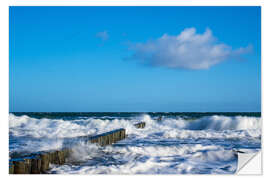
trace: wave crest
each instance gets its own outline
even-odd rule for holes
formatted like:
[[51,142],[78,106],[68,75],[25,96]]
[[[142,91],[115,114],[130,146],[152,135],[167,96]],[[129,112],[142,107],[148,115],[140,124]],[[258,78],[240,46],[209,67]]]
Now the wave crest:
[[[38,138],[42,137],[53,138],[59,138],[83,136],[85,135],[101,133],[113,130],[119,128],[125,128],[129,134],[133,134],[141,136],[146,136],[149,134],[157,132],[162,132],[168,136],[168,134],[183,134],[183,132],[190,132],[194,134],[198,130],[228,131],[230,130],[237,131],[242,130],[250,132],[260,131],[261,125],[261,118],[255,117],[238,116],[232,117],[213,115],[215,116],[204,117],[193,120],[187,120],[180,118],[165,118],[161,121],[157,121],[146,114],[139,117],[136,117],[132,120],[123,119],[105,120],[92,118],[80,120],[71,120],[73,121],[58,119],[38,119],[29,117],[25,115],[23,116],[16,116],[10,113],[9,118],[9,129],[13,136],[30,136]],[[142,121],[146,122],[146,128],[142,131],[135,128],[133,124],[138,121]],[[258,136],[258,133],[252,133]],[[200,134],[206,133],[202,131]]]

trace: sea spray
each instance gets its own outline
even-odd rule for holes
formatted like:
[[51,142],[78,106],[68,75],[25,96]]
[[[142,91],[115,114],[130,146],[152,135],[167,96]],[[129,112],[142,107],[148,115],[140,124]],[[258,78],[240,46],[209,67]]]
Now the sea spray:
[[[19,116],[11,113],[9,117],[10,145],[10,152],[47,150],[61,148],[68,146],[74,150],[68,164],[60,166],[54,166],[50,173],[101,174],[107,173],[112,174],[182,174],[213,173],[221,174],[234,173],[237,166],[237,159],[232,149],[240,149],[246,151],[258,151],[261,147],[261,118],[258,116],[252,116],[245,114],[230,116],[213,114],[208,116],[192,117],[179,115],[175,116],[168,113],[162,113],[162,120],[158,120],[159,115],[139,114],[114,114],[111,116],[106,114],[103,116],[97,114],[85,116],[82,115],[74,116],[70,119],[63,116],[50,118],[43,116],[39,113],[40,118],[28,115],[29,114]],[[79,136],[94,135],[110,131],[119,128],[125,128],[128,138],[107,147],[101,147],[80,141]],[[145,128],[141,129],[137,129],[134,124],[142,121],[146,122]]]

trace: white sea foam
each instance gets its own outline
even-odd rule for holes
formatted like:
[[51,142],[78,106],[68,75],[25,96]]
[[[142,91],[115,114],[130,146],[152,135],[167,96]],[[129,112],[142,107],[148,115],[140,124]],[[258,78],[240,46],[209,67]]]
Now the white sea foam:
[[37,141],[29,140],[24,141],[24,142],[23,146],[19,146],[16,150],[16,152],[29,152],[29,153],[33,152],[42,151],[57,150],[62,148],[63,146],[63,139],[42,139],[41,141]]
[[[153,120],[149,115],[145,115],[135,118],[132,120],[121,119],[107,120],[96,119],[90,118],[82,120],[74,120],[70,121],[59,119],[38,119],[25,116],[16,116],[10,113],[9,120],[10,132],[14,136],[29,136],[37,138],[45,137],[48,138],[59,138],[74,137],[101,133],[113,130],[119,128],[125,128],[128,134],[133,134],[142,137],[152,136],[158,134],[167,138],[226,138],[259,137],[261,133],[260,132],[261,122],[260,118],[255,117],[235,116],[237,117],[215,116],[205,117],[195,120],[186,120],[179,118],[178,119],[166,118],[164,120],[160,121]],[[146,122],[146,127],[142,130],[136,128],[132,125],[138,121],[142,121]]]
[[37,138],[45,137],[48,138],[64,138],[81,136],[95,134],[109,131],[117,128],[121,128],[129,125],[130,123],[125,120],[120,120],[116,119],[112,121],[107,120],[95,119],[91,118],[83,120],[73,120],[71,121],[59,119],[45,119],[47,118],[39,119],[33,118],[26,116],[16,116],[10,113],[9,120],[9,127],[10,133],[15,136],[29,136]]
[[[53,166],[52,173],[101,174],[107,173],[114,174],[153,174],[206,173],[233,173],[237,166],[234,152],[230,149],[231,143],[231,139],[237,139],[236,143],[243,144],[245,149],[246,142],[250,139],[254,142],[260,142],[261,130],[261,119],[257,117],[235,116],[237,117],[217,116],[204,117],[194,120],[187,120],[180,118],[171,118],[165,117],[162,121],[158,121],[152,118],[148,115],[142,115],[131,119],[116,118],[112,120],[107,120],[94,118],[70,120],[56,119],[38,119],[25,116],[16,116],[10,113],[9,120],[9,130],[11,135],[16,138],[20,138],[29,137],[30,139],[23,142],[23,146],[18,145],[14,147],[14,151],[38,151],[62,148],[65,138],[72,138],[87,135],[93,135],[113,130],[119,128],[125,128],[129,137],[118,143],[120,146],[107,146],[103,148],[77,140],[78,141],[72,142],[73,153],[69,160],[71,162],[79,162],[80,165],[74,165]],[[145,129],[137,129],[133,124],[141,121],[147,122]],[[217,143],[212,140],[218,139]],[[162,141],[166,144],[161,145]]]
[[204,130],[208,129],[217,130],[243,130],[254,129],[258,129],[261,127],[261,123],[260,118],[253,117],[239,116],[231,117],[214,115],[214,116],[209,117],[205,117],[198,119],[200,120],[190,121],[192,122],[188,123],[187,128],[191,130]]
[[[105,153],[109,153],[114,160],[125,162],[118,164],[117,163],[106,165],[96,165],[82,164],[79,166],[71,166],[67,165],[61,166],[54,166],[51,172],[65,174],[65,173],[72,174],[168,174],[191,173],[233,173],[236,169],[236,158],[234,152],[230,150],[225,150],[223,147],[211,145],[204,145],[197,144],[193,145],[180,145],[171,147],[157,146],[153,146],[139,147],[135,146],[131,147],[116,147],[108,146],[102,150]],[[91,146],[83,153],[90,154],[97,151],[96,147]],[[85,146],[81,144],[77,149],[84,149],[86,148],[80,148]],[[75,151],[75,154],[79,153],[78,157],[81,153]],[[89,161],[91,161],[91,157],[88,155]]]

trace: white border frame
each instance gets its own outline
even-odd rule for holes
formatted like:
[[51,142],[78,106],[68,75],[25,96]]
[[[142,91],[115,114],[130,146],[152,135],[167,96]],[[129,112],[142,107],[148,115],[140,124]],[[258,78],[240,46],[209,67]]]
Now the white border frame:
[[[8,27],[9,21],[8,17],[9,13],[9,6],[262,6],[262,16],[261,52],[262,50],[261,60],[262,94],[261,92],[262,114],[263,123],[262,130],[263,130],[262,145],[263,155],[263,159],[264,159],[262,167],[270,167],[269,158],[270,151],[268,151],[269,147],[269,143],[263,139],[269,139],[269,132],[266,128],[270,127],[270,117],[266,109],[270,104],[266,102],[269,98],[270,87],[266,80],[270,75],[270,71],[268,70],[270,58],[269,54],[270,50],[269,38],[270,28],[269,22],[270,17],[269,0],[260,0],[91,0],[32,0],[1,0],[0,13],[1,25],[0,32],[0,42],[1,58],[0,62],[1,74],[0,78],[1,82],[0,105],[1,140],[2,144],[1,153],[1,174],[3,178],[18,178],[37,179],[35,178],[43,179],[47,179],[48,177],[40,175],[37,177],[33,175],[18,175],[12,176],[8,175],[8,114],[9,110],[8,107],[9,99],[8,95],[9,81],[8,77],[9,75],[9,31]],[[212,179],[217,178],[215,175],[179,175],[175,175],[167,176],[161,175],[153,177],[148,177],[148,175],[132,176],[121,175],[117,176],[110,175],[110,177],[106,176],[94,175],[81,176],[77,175],[69,175],[64,177],[61,175],[49,175],[50,178],[63,178],[67,179],[82,178],[88,179],[91,178],[111,178],[124,179],[129,178],[133,179],[137,178],[155,178],[159,179],[170,178],[184,178],[191,179],[195,177],[206,179]],[[245,180],[251,178],[266,178],[270,173],[267,169],[264,169],[263,176],[243,176],[231,175],[230,177],[226,175],[218,175],[219,178],[245,178]]]

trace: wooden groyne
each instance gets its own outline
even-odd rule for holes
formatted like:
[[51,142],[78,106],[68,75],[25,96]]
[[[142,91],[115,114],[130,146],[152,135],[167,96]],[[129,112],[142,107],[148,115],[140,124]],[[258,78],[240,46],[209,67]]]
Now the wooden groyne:
[[[18,158],[14,158],[14,160],[10,162],[9,167],[9,174],[39,174],[46,173],[49,169],[49,164],[63,165],[72,152],[72,148],[66,148],[68,149],[64,149],[55,151],[39,153],[35,154],[31,154],[27,156]],[[125,138],[126,134],[125,129],[119,129],[112,131],[101,134],[94,136],[88,136],[80,137],[78,138],[82,138],[88,142],[92,143],[96,143],[100,145],[101,146],[109,145],[121,140]]]
[[24,156],[25,157],[15,158],[10,162],[9,167],[9,174],[39,174],[46,173],[46,172],[49,168],[49,164],[54,164],[61,165],[65,163],[66,162],[66,158],[70,155],[71,151],[71,149],[64,149],[60,150],[47,152],[44,152],[34,153],[30,155],[26,155]]
[[145,122],[142,122],[134,124],[135,127],[140,128],[144,128],[146,124]]
[[123,140],[121,139],[125,139],[126,135],[126,133],[125,129],[121,128],[122,129],[119,129],[105,133],[92,137],[91,137],[87,140],[90,141],[92,143],[96,143],[100,145],[101,146],[110,145],[117,142],[118,141]]
[[[21,157],[11,157],[12,159],[9,164],[9,174],[41,174],[46,173],[49,169],[49,164],[63,165],[72,152],[72,148],[66,148],[64,149],[55,151],[35,153]],[[83,136],[78,138],[88,141],[86,142],[95,143],[99,145],[102,146],[110,145],[126,138],[127,137],[125,129],[121,128],[122,129],[118,129],[108,132],[94,136]],[[135,127],[140,128],[144,128],[145,126],[145,122],[141,122],[141,123],[134,124]]]

